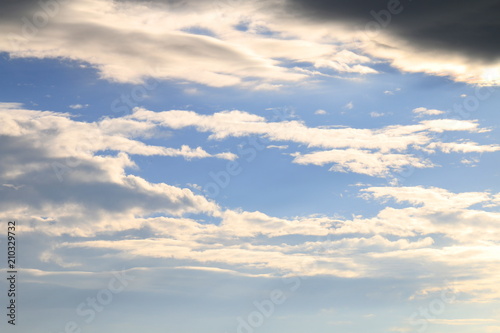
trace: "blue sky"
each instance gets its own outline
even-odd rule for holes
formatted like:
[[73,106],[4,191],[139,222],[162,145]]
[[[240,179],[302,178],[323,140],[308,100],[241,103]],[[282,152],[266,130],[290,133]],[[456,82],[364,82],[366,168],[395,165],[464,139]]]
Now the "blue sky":
[[[479,1],[470,7],[447,1],[434,7],[398,1],[359,1],[356,6],[337,1],[171,1],[51,0],[8,2],[0,16],[0,134],[1,220],[17,220],[19,273],[18,316],[16,328],[2,320],[1,328],[13,332],[229,332],[381,332],[500,332],[498,275],[499,265],[500,188],[498,181],[499,128],[498,49],[484,40],[497,34],[489,13],[498,9],[495,2]],[[429,10],[449,14],[437,22]],[[1,291],[8,287],[2,278]],[[378,27],[375,34],[366,27]],[[6,234],[0,240],[6,248]]]

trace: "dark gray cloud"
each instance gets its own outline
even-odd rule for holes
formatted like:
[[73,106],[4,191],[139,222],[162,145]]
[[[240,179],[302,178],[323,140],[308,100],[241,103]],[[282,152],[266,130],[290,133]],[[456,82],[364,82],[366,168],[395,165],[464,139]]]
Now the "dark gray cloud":
[[[417,47],[427,50],[446,51],[465,55],[476,60],[491,62],[500,58],[500,44],[496,42],[500,35],[500,0],[443,0],[439,1],[423,0],[286,0],[286,10],[306,20],[319,21],[342,21],[350,25],[355,29],[364,30],[369,22],[378,22],[372,13],[378,13],[382,29],[408,41]],[[29,19],[38,11],[44,11],[44,6],[61,6],[68,0],[3,0],[0,6],[0,22],[18,21],[21,25],[23,16]],[[237,7],[249,0],[113,0],[117,3],[135,2],[147,5],[165,7],[170,10],[189,11],[198,11],[216,7],[228,8]],[[279,10],[271,0],[267,5],[268,10]],[[390,20],[385,14],[390,13],[391,8]]]
[[[43,8],[40,4],[38,0],[4,0],[0,2],[0,21],[4,22],[7,21],[20,21],[24,17],[31,19],[34,14],[38,11],[43,11]],[[52,1],[45,0],[41,3],[47,3]]]
[[[369,0],[288,0],[288,9],[295,14],[305,19],[320,21],[343,21],[358,29],[365,29],[370,21],[376,21],[376,16],[379,16],[380,28],[404,39],[416,46],[426,50],[447,51],[464,55],[487,62],[491,62],[498,59],[500,55],[500,45],[497,41],[500,36],[500,0],[444,0],[440,1],[420,0]],[[376,27],[372,23],[371,28]]]
[[110,181],[106,171],[97,164],[78,158],[63,158],[51,157],[50,148],[37,146],[37,142],[45,140],[31,136],[27,138],[0,135],[0,180],[0,212],[21,207],[28,207],[33,212],[42,211],[48,207],[55,207],[67,204],[84,207],[88,212],[88,216],[98,216],[103,213],[125,212],[131,209],[139,209],[146,212],[166,212],[175,214],[187,211],[198,212],[196,198],[189,192],[182,192],[178,191],[159,193],[151,191],[132,181],[127,182],[127,185]]

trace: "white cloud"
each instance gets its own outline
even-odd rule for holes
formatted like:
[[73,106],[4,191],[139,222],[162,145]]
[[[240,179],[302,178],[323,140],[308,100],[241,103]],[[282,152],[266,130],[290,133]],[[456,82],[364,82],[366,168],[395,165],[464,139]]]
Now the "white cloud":
[[[53,58],[60,57],[87,62],[99,70],[102,77],[112,81],[138,83],[150,76],[160,79],[180,79],[217,87],[235,85],[256,86],[270,82],[296,82],[308,76],[280,66],[279,62],[249,47],[230,34],[238,32],[233,28],[238,22],[240,16],[238,12],[214,20],[214,12],[204,8],[204,12],[193,13],[168,11],[168,7],[149,8],[143,4],[117,2],[106,0],[79,0],[61,5],[61,11],[51,19],[50,23],[25,40],[17,25],[10,25],[6,22],[0,26],[5,33],[0,41],[0,49],[9,53],[14,57],[22,57]],[[183,31],[187,27],[200,24],[212,28],[220,27],[216,32],[217,37],[194,34]],[[247,14],[251,15],[255,10],[252,5],[240,10],[251,9]],[[77,38],[83,34],[86,38]],[[21,37],[12,38],[13,34]],[[261,82],[252,83],[256,79]]]
[[319,109],[315,111],[314,114],[319,115],[324,115],[328,114],[325,110],[321,109]]
[[399,202],[408,202],[417,205],[421,203],[424,207],[438,211],[445,211],[450,208],[466,208],[478,203],[485,202],[491,200],[489,193],[475,192],[455,194],[440,188],[408,187],[370,187],[361,191],[369,193],[376,198],[393,198]]
[[426,120],[419,123],[423,125],[430,131],[437,132],[441,133],[445,131],[465,131],[475,133],[481,133],[489,131],[489,129],[479,128],[478,120],[467,120],[445,119],[437,119],[433,120]]
[[[480,192],[454,193],[438,188],[410,187],[371,187],[363,191],[378,199],[392,198],[411,206],[403,208],[393,208],[389,203],[373,218],[355,217],[351,220],[322,217],[298,217],[293,219],[275,218],[259,212],[251,212],[227,210],[222,212],[220,224],[202,223],[195,220],[183,218],[141,218],[133,225],[150,228],[155,237],[145,239],[141,238],[113,240],[80,240],[63,244],[60,248],[101,249],[113,249],[129,260],[142,260],[146,258],[155,258],[183,260],[189,263],[197,262],[209,267],[227,267],[257,274],[270,273],[278,271],[304,275],[331,275],[341,277],[412,277],[419,272],[419,264],[423,260],[430,265],[437,265],[443,268],[438,284],[448,276],[457,276],[466,269],[467,275],[454,283],[454,287],[478,300],[486,301],[494,299],[500,294],[497,284],[497,259],[500,215],[496,213],[491,213],[471,207],[480,203],[492,202],[496,196]],[[284,237],[278,244],[271,239],[287,235],[301,236],[289,244]],[[432,290],[439,287],[426,285],[418,294],[432,296]],[[307,235],[320,237],[315,240],[308,239]],[[441,236],[449,238],[445,243],[440,241]]]
[[17,190],[23,187],[24,185],[17,186],[12,184],[2,184],[2,186],[16,190]]
[[413,109],[413,111],[411,112],[418,114],[419,116],[428,115],[440,115],[445,113],[445,112],[440,110],[434,109],[428,109],[424,107],[420,107]]
[[[454,193],[444,189],[429,187],[369,187],[361,190],[365,199],[385,201],[383,208],[373,217],[354,216],[350,219],[322,216],[275,217],[258,211],[253,212],[219,207],[216,203],[187,189],[163,183],[154,183],[127,172],[136,164],[125,152],[140,148],[150,154],[163,147],[149,146],[131,137],[139,138],[161,124],[180,129],[189,126],[226,136],[244,133],[267,135],[280,140],[297,138],[310,145],[325,145],[326,138],[332,135],[339,139],[351,132],[337,129],[318,131],[297,121],[268,123],[261,117],[239,111],[217,113],[211,116],[185,111],[173,111],[158,113],[140,110],[128,117],[102,120],[96,123],[74,121],[68,114],[27,110],[16,104],[2,104],[2,116],[5,121],[1,129],[3,137],[1,171],[6,186],[0,187],[0,217],[6,219],[12,216],[24,221],[19,231],[27,235],[33,233],[47,237],[64,237],[65,241],[56,246],[49,245],[40,252],[40,259],[68,268],[87,260],[87,251],[107,250],[106,258],[145,262],[144,258],[166,260],[176,259],[176,265],[228,268],[250,274],[272,274],[332,275],[345,278],[414,277],[422,261],[441,267],[450,277],[466,270],[468,275],[459,282],[460,289],[477,299],[488,301],[500,295],[497,282],[498,250],[500,213],[488,210],[499,205],[500,194],[485,192]],[[331,162],[355,172],[374,174],[409,163],[415,165],[420,162],[401,153],[350,148],[337,149],[295,156],[296,160],[309,159],[306,163],[321,164]],[[435,130],[445,128],[457,129],[456,123],[420,123],[416,125],[390,127],[379,130],[361,132],[373,139],[379,135],[414,135],[416,131]],[[106,137],[106,143],[97,140],[86,142],[82,133]],[[75,261],[68,257],[68,248],[78,248],[81,258]],[[461,127],[474,132],[481,131],[475,122],[468,122]],[[117,154],[97,155],[102,146],[115,150]],[[113,239],[93,239],[98,235],[114,235]],[[54,165],[61,167],[62,182],[58,177]],[[187,155],[198,152],[186,148],[182,154]],[[293,243],[286,237],[294,234]],[[300,131],[317,135],[303,135]]]
[[[275,141],[288,141],[324,149],[302,153],[292,153],[294,163],[320,165],[331,164],[330,170],[337,172],[354,172],[379,177],[388,177],[406,167],[426,168],[434,166],[432,162],[408,153],[409,146],[418,147],[423,151],[431,153],[436,151],[464,153],[493,152],[500,150],[496,145],[480,145],[474,142],[434,142],[431,132],[457,131],[484,132],[474,120],[441,119],[421,121],[415,125],[391,126],[376,130],[348,128],[311,128],[298,121],[267,122],[265,118],[240,111],[231,111],[219,112],[212,115],[202,115],[189,111],[175,111],[153,112],[137,108],[132,115],[113,119],[105,118],[95,123],[75,122],[66,114],[25,110],[20,105],[10,104],[3,104],[4,124],[0,132],[12,136],[23,136],[38,135],[37,129],[45,129],[40,145],[50,152],[52,158],[73,158],[82,161],[96,160],[93,156],[99,152],[108,150],[135,155],[179,156],[189,160],[194,159],[215,157],[234,161],[238,156],[229,152],[210,154],[200,147],[192,148],[184,145],[179,148],[145,145],[142,141],[133,138],[148,137],[153,135],[159,126],[166,127],[176,130],[191,126],[202,132],[211,132],[210,139],[223,139],[230,136],[239,137],[253,135],[260,135]],[[133,167],[133,163],[124,155],[116,155],[120,157],[106,167]],[[9,177],[25,170],[41,167],[37,163],[23,165]],[[290,145],[269,145],[274,148],[283,148]],[[26,127],[30,123],[35,123],[36,127]],[[66,170],[64,163],[59,172]]]
[[418,158],[408,154],[395,154],[375,152],[357,149],[349,149],[341,150],[338,149],[334,150],[319,151],[303,155],[299,153],[293,154],[294,158],[293,162],[300,164],[312,164],[317,165],[334,164],[331,168],[332,171],[341,172],[351,172],[375,176],[389,176],[391,172],[398,171],[404,167],[411,166],[418,168],[425,168],[434,166],[429,161],[423,161]]
[[498,81],[498,71],[500,67],[500,63],[497,62],[490,65],[486,65],[479,60],[464,56],[443,51],[438,53],[433,50],[427,50],[417,49],[414,45],[410,45],[408,42],[388,33],[382,32],[372,41],[361,36],[364,51],[369,55],[380,58],[385,59],[390,62],[392,66],[406,72],[418,72],[441,76],[448,76],[456,81],[472,84],[489,85],[495,85]]
[[68,106],[72,109],[81,109],[86,108],[90,105],[88,104],[73,104]]
[[500,145],[480,145],[474,142],[446,142],[448,143],[440,142],[436,142],[428,145],[427,148],[434,150],[438,149],[446,153],[456,152],[467,153],[471,153],[475,152],[478,153],[495,152],[500,150]]
[[348,64],[336,61],[322,59],[315,61],[314,66],[317,68],[329,68],[341,73],[349,73],[370,74],[374,74],[379,72],[371,68],[366,66],[360,65],[349,66]]
[[381,117],[385,115],[385,113],[371,112],[370,115],[373,118]]
[[[64,58],[86,62],[98,70],[102,78],[119,82],[140,83],[147,77],[188,81],[216,87],[236,85],[261,90],[279,89],[285,83],[298,83],[317,74],[299,68],[288,68],[275,59],[283,59],[287,61],[308,62],[317,68],[328,67],[340,72],[367,74],[377,72],[362,63],[370,62],[370,58],[328,43],[322,43],[305,38],[264,37],[257,27],[274,18],[257,4],[249,3],[219,8],[200,3],[195,11],[176,10],[167,5],[150,7],[142,3],[128,3],[105,0],[80,0],[65,3],[58,14],[51,18],[50,23],[29,36],[21,32],[18,25],[3,22],[0,27],[5,32],[0,39],[0,50],[11,53],[11,57]],[[214,32],[209,36],[188,32],[194,25]],[[235,28],[244,16],[249,22],[249,29],[243,32]],[[195,93],[192,88],[185,93]],[[77,38],[83,34],[85,38]]]
[[393,90],[388,90],[384,91],[384,94],[389,95],[393,95],[397,92],[401,91],[401,88],[397,88]]
[[272,149],[279,149],[281,150],[288,149],[289,146],[287,145],[268,145],[267,148]]
[[153,124],[120,118],[111,119],[107,118],[95,123],[74,122],[68,114],[43,111],[26,110],[19,104],[0,103],[0,113],[5,124],[0,130],[0,134],[16,137],[31,137],[39,134],[43,137],[33,138],[40,141],[39,146],[49,152],[55,158],[87,158],[98,152],[109,150],[137,155],[181,156],[187,159],[215,157],[231,160],[238,158],[234,153],[222,153],[211,155],[200,147],[192,148],[185,145],[179,148],[175,148],[147,145],[140,141],[131,138],[141,136],[149,137],[155,128]]
[[[488,66],[467,58],[444,53],[417,52],[412,46],[384,31],[370,41],[347,23],[310,22],[279,9],[284,3],[279,0],[263,3],[247,2],[232,6],[211,6],[206,2],[190,3],[190,9],[175,8],[171,5],[153,6],[140,2],[117,2],[109,0],[77,0],[64,3],[57,15],[50,18],[50,23],[31,33],[24,33],[19,25],[8,21],[0,23],[3,33],[0,39],[0,49],[14,57],[63,58],[86,62],[80,66],[92,66],[98,70],[102,78],[119,82],[139,83],[148,77],[194,82],[214,87],[237,86],[259,89],[278,89],[285,84],[302,84],[309,79],[315,79],[319,76],[332,76],[331,72],[347,77],[354,75],[376,74],[377,70],[371,67],[381,58],[389,61],[394,67],[407,72],[421,72],[437,75],[448,75],[456,80],[471,83],[482,83],[496,81],[499,64]],[[190,32],[192,27],[200,27],[212,33],[205,35]],[[244,31],[234,28],[245,21],[248,28]],[[286,62],[301,63],[301,67],[286,66]],[[264,31],[273,31],[271,35],[264,35]]]
[[[46,111],[24,110],[20,104],[0,104],[0,115],[5,124],[0,130],[3,139],[2,154],[10,158],[0,163],[1,176],[8,186],[0,192],[4,214],[12,214],[42,228],[53,235],[63,233],[87,235],[106,230],[138,227],[133,222],[133,215],[154,212],[177,215],[187,212],[204,212],[217,215],[218,206],[203,197],[193,194],[190,190],[159,183],[153,184],[139,177],[127,174],[127,169],[137,167],[128,154],[172,156],[181,156],[186,159],[212,157],[235,159],[236,155],[229,153],[210,155],[199,147],[194,149],[184,146],[179,149],[159,146],[151,146],[129,137],[151,132],[152,125],[121,119],[105,119],[96,123],[75,122],[69,115]],[[91,225],[84,222],[93,218],[100,222]],[[114,153],[100,155],[103,150],[110,150]],[[44,216],[48,219],[40,219],[35,216]],[[46,222],[51,220],[55,225]],[[13,188],[17,194],[13,195]]]
[[459,162],[467,166],[472,167],[476,167],[478,162],[479,162],[479,158],[472,158],[470,159],[464,158]]
[[201,186],[197,184],[187,183],[189,184],[185,184],[191,188],[195,189],[196,190],[201,191],[203,190],[202,186]]
[[[174,79],[193,82],[216,87],[235,86],[250,87],[256,89],[278,89],[284,84],[302,84],[305,80],[319,76],[330,76],[332,70],[341,75],[377,74],[376,70],[371,67],[378,58],[385,59],[398,69],[408,72],[421,72],[437,75],[448,75],[458,81],[477,83],[495,82],[498,78],[499,63],[489,66],[465,57],[443,53],[418,52],[410,45],[385,31],[380,33],[376,38],[368,40],[365,35],[346,23],[311,22],[280,9],[284,2],[278,0],[265,3],[246,2],[233,6],[211,6],[207,3],[190,3],[189,9],[176,8],[172,5],[151,6],[144,3],[116,2],[109,0],[79,0],[65,3],[58,14],[50,18],[50,23],[30,34],[23,33],[20,26],[7,21],[0,24],[3,33],[0,39],[0,49],[14,57],[63,58],[82,61],[97,69],[102,77],[111,81],[139,83],[150,76],[160,79]],[[286,67],[282,62],[309,63],[315,70],[302,67]],[[209,36],[190,32],[191,27],[200,27],[211,32]],[[243,31],[235,28],[244,20],[249,28]],[[272,31],[273,35],[264,35],[264,31]]]
[[200,91],[196,88],[187,88],[183,90],[185,94],[190,95],[196,95],[200,94]]
[[472,325],[477,326],[475,325],[493,324],[497,324],[499,320],[491,319],[474,318],[458,319],[436,319],[434,318],[429,320],[430,323],[439,325],[456,326]]
[[481,151],[490,152],[497,150],[494,146],[485,146],[472,142],[466,144],[460,142],[442,143],[435,141],[433,132],[460,131],[479,133],[487,131],[479,127],[478,121],[472,120],[438,119],[421,121],[413,125],[395,125],[377,129],[337,128],[312,128],[299,121],[270,122],[260,116],[237,110],[219,112],[212,115],[203,115],[190,111],[181,111],[177,110],[160,112],[154,112],[138,108],[127,119],[150,122],[173,129],[193,127],[199,131],[211,133],[209,138],[220,140],[230,137],[240,137],[252,135],[259,135],[274,141],[285,141],[305,144],[309,148],[320,148],[326,150],[292,154],[295,163],[321,165],[335,163],[330,170],[340,172],[353,172],[376,176],[385,176],[406,166],[421,168],[434,166],[431,162],[408,153],[410,146],[431,153],[437,150],[445,150],[464,153]]
[[346,109],[350,110],[354,108],[354,105],[352,101],[348,103],[343,107]]

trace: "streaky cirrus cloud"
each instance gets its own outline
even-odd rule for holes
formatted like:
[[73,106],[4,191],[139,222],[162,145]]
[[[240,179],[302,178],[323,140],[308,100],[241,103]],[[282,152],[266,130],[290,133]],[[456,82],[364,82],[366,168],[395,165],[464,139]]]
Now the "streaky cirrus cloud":
[[500,149],[497,145],[483,145],[473,142],[441,142],[438,137],[439,133],[458,131],[477,133],[487,132],[489,129],[481,128],[476,120],[439,119],[423,120],[413,125],[393,125],[378,129],[349,128],[315,128],[306,126],[303,122],[297,120],[276,122],[267,121],[264,117],[237,110],[218,112],[211,115],[201,115],[191,111],[176,110],[157,112],[136,108],[133,114],[126,118],[150,122],[176,130],[194,126],[198,131],[210,133],[209,138],[220,140],[230,137],[240,137],[258,135],[279,142],[293,142],[306,145],[308,149],[324,149],[305,153],[299,152],[291,153],[294,162],[300,164],[333,165],[330,170],[340,172],[352,172],[380,177],[387,177],[405,167],[426,168],[436,166],[423,156],[416,156],[410,149],[417,149],[428,154],[440,151],[448,153],[455,152],[469,153],[474,152],[494,152]]

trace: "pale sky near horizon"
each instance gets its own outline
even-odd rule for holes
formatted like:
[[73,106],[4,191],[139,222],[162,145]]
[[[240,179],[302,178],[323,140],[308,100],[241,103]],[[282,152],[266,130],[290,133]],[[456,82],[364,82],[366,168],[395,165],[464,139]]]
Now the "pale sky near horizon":
[[[278,0],[256,1],[23,0],[2,2],[0,11],[0,217],[5,230],[0,232],[0,262],[6,261],[7,221],[17,221],[18,290],[16,327],[8,324],[4,309],[0,323],[1,332],[184,333],[307,333],[367,333],[411,332],[500,333],[500,249],[499,116],[500,25],[500,1],[414,1]],[[7,279],[0,281],[0,307],[7,307]],[[7,276],[5,263],[0,269]]]

